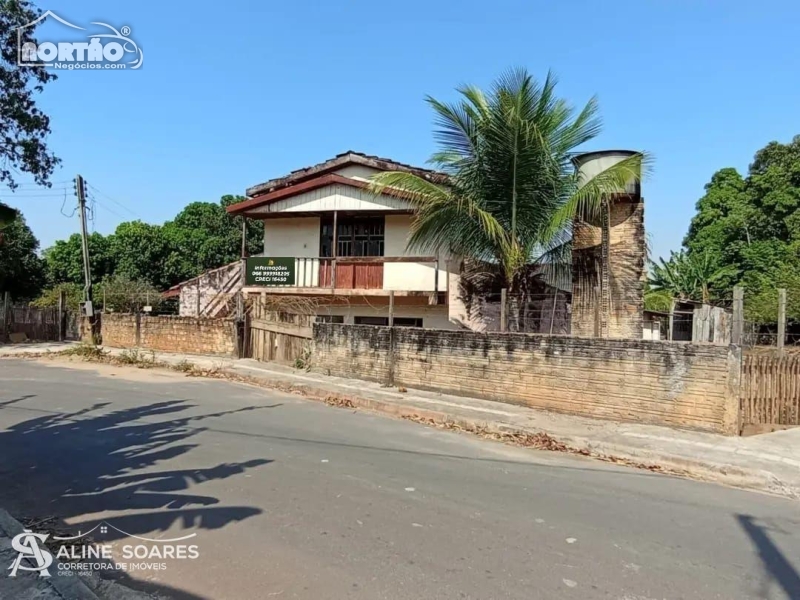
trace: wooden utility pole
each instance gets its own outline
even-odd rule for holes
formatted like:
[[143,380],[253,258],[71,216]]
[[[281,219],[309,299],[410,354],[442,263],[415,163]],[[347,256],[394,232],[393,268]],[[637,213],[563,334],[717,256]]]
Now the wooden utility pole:
[[79,207],[79,215],[81,232],[84,275],[85,284],[84,289],[84,296],[86,316],[93,317],[92,296],[92,287],[87,227],[86,212],[85,187],[85,182],[82,176],[78,174],[75,179],[75,186]]
[[777,347],[779,356],[783,354],[786,332],[786,301],[787,303],[786,289],[778,289],[778,328]]

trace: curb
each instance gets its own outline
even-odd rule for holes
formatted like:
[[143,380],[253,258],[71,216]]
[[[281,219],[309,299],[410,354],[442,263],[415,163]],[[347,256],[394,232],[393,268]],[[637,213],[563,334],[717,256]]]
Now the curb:
[[[80,577],[75,576],[67,577],[52,576],[47,579],[47,583],[54,591],[58,595],[63,598],[71,600],[101,600],[82,582]],[[16,520],[4,509],[0,508],[0,531],[11,538],[21,533],[25,530],[21,523]]]

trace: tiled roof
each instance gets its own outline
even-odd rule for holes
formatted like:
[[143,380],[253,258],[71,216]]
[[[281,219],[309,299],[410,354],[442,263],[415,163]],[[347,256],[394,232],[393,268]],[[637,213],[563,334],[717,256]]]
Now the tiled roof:
[[434,181],[444,181],[447,176],[436,171],[417,167],[389,159],[348,150],[328,160],[317,164],[293,171],[286,175],[251,187],[246,190],[247,196],[252,197],[268,193],[282,188],[287,187],[343,167],[349,164],[358,164],[385,171],[401,171],[410,172]]

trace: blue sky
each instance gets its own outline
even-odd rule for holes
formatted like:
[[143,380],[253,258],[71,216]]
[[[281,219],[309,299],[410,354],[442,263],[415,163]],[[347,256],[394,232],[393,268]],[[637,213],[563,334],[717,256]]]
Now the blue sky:
[[422,100],[427,93],[441,99],[454,98],[453,87],[465,82],[486,86],[507,67],[524,66],[542,79],[550,68],[560,77],[559,93],[578,106],[598,94],[605,131],[585,149],[619,148],[646,149],[655,155],[655,172],[644,185],[647,230],[656,256],[678,248],[705,184],[715,170],[731,165],[745,171],[755,151],[771,140],[787,141],[800,131],[799,3],[786,1],[619,0],[615,2],[411,1],[387,3],[350,0],[309,2],[261,0],[138,2],[61,0],[39,5],[80,26],[96,20],[130,28],[146,59],[139,71],[62,71],[40,98],[40,105],[52,118],[51,146],[63,160],[52,191],[27,187],[15,197],[0,192],[0,197],[21,209],[44,247],[78,230],[78,219],[62,216],[63,189],[68,189],[67,209],[72,208],[71,180],[78,171],[100,192],[93,228],[107,234],[121,221],[137,217],[160,224],[193,200],[215,201],[225,193],[242,193],[249,186],[351,149],[421,165],[434,150],[431,112]]

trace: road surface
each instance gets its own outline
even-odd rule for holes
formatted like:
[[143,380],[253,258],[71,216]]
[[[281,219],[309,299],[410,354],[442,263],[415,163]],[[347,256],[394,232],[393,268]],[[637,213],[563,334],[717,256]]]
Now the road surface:
[[[43,361],[0,360],[0,504],[17,516],[59,517],[63,528],[85,531],[103,521],[131,535],[168,538],[195,532],[200,555],[196,560],[170,561],[167,570],[122,576],[126,583],[170,598],[211,599],[297,598],[304,599],[612,599],[616,600],[800,598],[800,504],[788,500],[630,469],[567,455],[522,449],[408,422],[328,406],[294,396],[223,382],[154,371]],[[110,529],[109,540],[119,544],[131,539]]]

